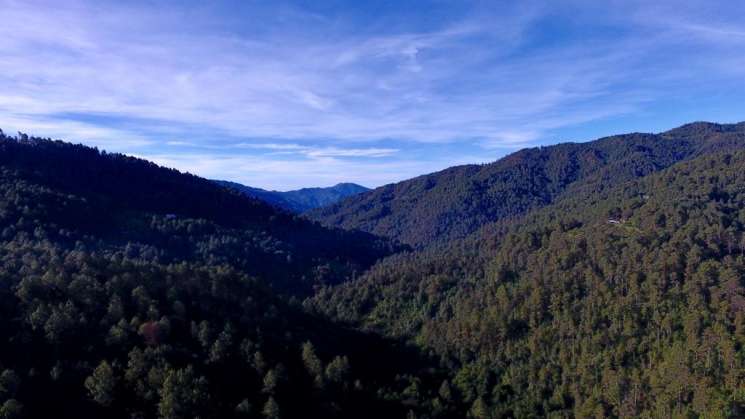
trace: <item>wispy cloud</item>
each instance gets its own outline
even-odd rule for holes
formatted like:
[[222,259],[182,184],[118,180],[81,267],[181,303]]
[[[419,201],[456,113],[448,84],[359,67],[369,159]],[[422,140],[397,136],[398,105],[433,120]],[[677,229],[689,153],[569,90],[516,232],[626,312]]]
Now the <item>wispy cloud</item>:
[[[320,182],[328,175],[338,181],[367,172],[373,186],[383,158],[387,164],[421,168],[441,166],[415,163],[478,156],[493,158],[515,148],[544,143],[584,126],[597,133],[608,120],[649,115],[700,95],[744,93],[742,57],[744,7],[727,2],[689,2],[686,8],[675,2],[592,2],[577,0],[559,6],[541,0],[501,6],[433,3],[421,6],[433,15],[411,14],[400,20],[394,15],[355,14],[358,6],[329,13],[285,3],[184,4],[179,8],[158,3],[87,1],[56,2],[0,0],[0,69],[0,127],[84,142],[113,150],[165,159],[165,153],[179,153],[225,164],[263,161],[269,178],[294,167],[306,167],[305,186]],[[200,167],[204,176],[216,176],[218,163],[201,165],[192,160],[186,168]],[[443,144],[458,144],[445,154],[437,154]],[[333,165],[317,165],[318,159],[336,159]],[[224,159],[229,152],[244,160]],[[186,164],[186,157],[172,163]]]
[[310,157],[361,157],[378,158],[387,157],[395,154],[399,150],[388,148],[365,148],[359,149],[351,148],[347,148],[327,147],[329,148],[315,149],[307,150],[306,155]]
[[359,148],[323,147],[297,144],[293,143],[248,143],[202,144],[192,142],[176,141],[169,141],[165,143],[170,146],[183,147],[211,150],[249,149],[258,150],[269,150],[277,154],[293,154],[302,155],[310,158],[327,157],[357,157],[378,158],[392,156],[400,150],[393,148]]
[[381,185],[443,169],[453,165],[485,162],[481,157],[474,155],[447,157],[423,160],[389,160],[379,159],[366,164],[362,169],[355,161],[330,157],[323,157],[306,160],[282,159],[266,159],[254,156],[234,156],[182,153],[171,153],[150,155],[146,157],[159,164],[193,173],[209,174],[209,178],[228,179],[248,185],[260,185],[265,188],[279,190],[290,190],[308,186],[307,178],[312,178],[314,186],[331,186],[339,182],[338,173],[345,173],[343,180],[369,186]]

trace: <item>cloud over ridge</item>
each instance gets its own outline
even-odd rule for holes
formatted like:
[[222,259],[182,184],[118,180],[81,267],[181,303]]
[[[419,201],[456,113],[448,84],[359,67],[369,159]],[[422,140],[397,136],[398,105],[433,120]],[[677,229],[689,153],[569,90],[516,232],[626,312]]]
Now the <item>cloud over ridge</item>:
[[[449,6],[421,1],[421,7],[448,17],[427,20],[408,10],[359,16],[353,10],[321,11],[286,2],[269,6],[225,2],[216,5],[131,2],[57,2],[0,0],[4,24],[0,26],[0,127],[80,141],[110,149],[150,157],[169,155],[173,165],[201,157],[231,165],[223,154],[240,152],[244,161],[265,162],[265,170],[276,170],[275,183],[259,183],[254,170],[237,171],[206,164],[202,176],[229,177],[257,186],[285,189],[317,182],[348,180],[355,174],[338,170],[380,171],[379,159],[389,159],[388,176],[370,175],[369,185],[394,181],[462,161],[487,161],[516,148],[544,143],[580,133],[580,140],[637,117],[641,126],[649,126],[655,110],[670,104],[685,104],[700,95],[745,93],[742,51],[744,6],[721,3],[725,14],[709,3],[693,2],[683,9],[673,3],[612,2],[599,6],[576,0],[559,8],[548,2],[524,2],[517,6]],[[294,181],[281,166],[321,160],[341,163],[327,173]]]

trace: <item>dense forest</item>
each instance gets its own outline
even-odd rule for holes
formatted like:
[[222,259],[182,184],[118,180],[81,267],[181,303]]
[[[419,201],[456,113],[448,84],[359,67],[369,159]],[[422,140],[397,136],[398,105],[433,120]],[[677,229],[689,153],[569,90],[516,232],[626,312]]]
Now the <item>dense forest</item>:
[[440,248],[391,257],[357,281],[324,291],[308,302],[310,308],[359,327],[389,336],[406,337],[440,358],[442,364],[455,370],[452,384],[462,401],[483,413],[474,417],[743,417],[745,407],[745,153],[706,155],[644,178],[566,198],[521,219],[488,226],[464,240]]
[[214,417],[277,418],[440,418],[619,417],[732,418],[745,417],[745,150],[745,126],[695,123],[661,134],[634,134],[521,151],[489,165],[459,167],[360,194],[309,215],[327,227],[208,180],[155,165],[147,161],[59,141],[0,134],[0,395],[0,418],[73,417],[169,418]]
[[[149,254],[166,263],[197,259],[216,264],[229,264],[254,275],[271,275],[271,284],[285,292],[308,295],[315,286],[344,281],[382,257],[395,251],[395,247],[366,233],[331,230],[314,223],[198,177],[159,167],[147,161],[121,155],[108,154],[88,147],[21,136],[18,140],[2,137],[0,143],[0,166],[4,170],[6,182],[23,179],[25,188],[38,188],[45,192],[28,191],[16,216],[34,226],[59,228],[54,237],[55,242],[71,244],[80,237],[96,238],[102,246],[129,247],[131,254]],[[34,218],[23,213],[27,207],[37,209]],[[79,236],[69,237],[68,230],[74,230]]]
[[694,123],[660,134],[631,134],[614,136],[586,143],[567,143],[546,147],[525,149],[490,164],[459,166],[383,187],[345,199],[333,205],[311,211],[309,216],[327,225],[362,230],[418,247],[444,243],[456,238],[462,238],[484,225],[501,218],[518,216],[526,212],[549,204],[563,195],[575,193],[572,189],[587,183],[595,184],[601,182],[611,185],[659,170],[680,161],[713,151],[739,149],[745,145],[745,123],[730,125],[706,123]]
[[[0,336],[0,417],[128,417],[141,418],[234,417],[357,417],[404,416],[409,409],[399,394],[409,386],[408,377],[436,375],[419,354],[401,344],[339,326],[303,312],[298,302],[318,287],[352,279],[377,259],[399,249],[364,233],[330,230],[199,178],[126,156],[107,154],[84,146],[23,136],[0,138]],[[379,366],[378,356],[390,360]]]

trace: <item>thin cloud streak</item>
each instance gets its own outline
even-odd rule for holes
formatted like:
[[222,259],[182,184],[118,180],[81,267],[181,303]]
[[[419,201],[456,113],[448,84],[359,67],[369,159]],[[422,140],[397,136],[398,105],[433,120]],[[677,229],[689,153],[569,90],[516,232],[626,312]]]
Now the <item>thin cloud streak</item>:
[[308,160],[268,160],[251,156],[232,156],[201,154],[181,153],[177,154],[151,155],[146,157],[160,165],[194,173],[213,179],[228,179],[248,185],[259,185],[264,188],[274,190],[292,190],[308,186],[306,178],[310,177],[315,181],[313,185],[323,187],[339,183],[338,173],[345,173],[345,181],[370,186],[382,185],[443,169],[455,165],[483,162],[483,158],[474,155],[423,161],[376,161],[362,165],[350,160],[329,157],[315,158]]
[[286,144],[276,143],[247,143],[225,144],[214,145],[180,141],[169,141],[165,143],[170,146],[217,150],[245,149],[268,150],[275,152],[272,154],[297,154],[312,158],[325,157],[356,157],[379,158],[391,156],[397,153],[400,150],[393,148],[349,148],[308,146],[304,145],[290,143]]
[[[292,166],[325,157],[349,163],[326,171],[338,181],[354,175],[352,167],[371,172],[378,169],[371,160],[386,159],[415,168],[417,159],[443,160],[434,150],[441,145],[458,144],[462,150],[454,159],[482,154],[491,158],[517,148],[549,142],[565,129],[643,114],[667,101],[730,90],[745,77],[740,51],[744,43],[738,17],[745,17],[742,8],[703,18],[697,16],[704,3],[681,9],[675,2],[611,2],[601,5],[578,0],[560,8],[548,2],[534,1],[492,10],[484,5],[437,24],[417,25],[413,16],[408,26],[385,26],[385,21],[355,22],[326,16],[290,5],[234,17],[238,25],[214,6],[185,5],[181,11],[150,3],[78,2],[55,3],[0,0],[0,13],[5,19],[0,31],[0,128],[84,142],[116,151],[163,158],[164,151],[215,150]],[[310,184],[327,178],[316,170],[303,180]],[[590,37],[574,34],[588,25],[597,29]],[[405,143],[408,147],[390,146],[391,142]],[[695,46],[695,58],[688,53]]]

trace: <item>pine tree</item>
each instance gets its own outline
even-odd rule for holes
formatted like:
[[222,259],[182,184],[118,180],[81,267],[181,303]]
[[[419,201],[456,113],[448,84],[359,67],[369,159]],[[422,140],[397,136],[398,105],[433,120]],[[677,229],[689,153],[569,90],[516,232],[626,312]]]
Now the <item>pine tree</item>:
[[280,413],[280,409],[274,398],[270,396],[264,406],[262,412],[266,419],[281,419]]
[[316,386],[320,388],[323,386],[323,366],[321,361],[316,354],[314,346],[311,342],[307,341],[302,346],[302,359],[307,371],[314,379]]
[[103,360],[93,372],[91,376],[87,377],[84,384],[89,393],[89,394],[94,401],[103,406],[109,406],[113,403],[115,395],[116,378],[113,370],[109,363]]

